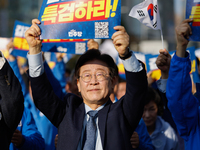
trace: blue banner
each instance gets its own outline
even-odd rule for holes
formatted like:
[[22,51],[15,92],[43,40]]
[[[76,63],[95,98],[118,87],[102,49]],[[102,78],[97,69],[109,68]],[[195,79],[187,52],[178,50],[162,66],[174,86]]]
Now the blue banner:
[[[147,54],[145,56],[146,62],[146,66],[147,72],[153,71],[154,72],[155,72],[153,76],[156,78],[154,79],[159,79],[161,75],[159,70],[156,65],[156,60],[158,56],[158,53],[157,55]],[[187,50],[190,54],[191,64],[191,75],[192,73],[194,83],[200,83],[200,78],[198,74],[197,65],[195,53],[195,47],[189,47],[191,48],[187,48]],[[169,52],[172,57],[175,53],[175,51],[171,51]]]
[[58,52],[72,54],[83,54],[88,49],[87,44],[88,40],[78,39],[68,39],[70,40],[64,39],[51,39],[45,40],[44,38],[42,45],[42,51],[47,52],[45,51],[52,52]]
[[[42,45],[42,51],[47,52],[58,52],[72,54],[81,54],[85,52],[88,49],[87,44],[88,40],[82,39],[47,39],[49,40],[44,39]],[[26,57],[29,47],[27,42],[25,38],[25,34],[26,30],[32,25],[18,21],[15,21],[13,32],[13,40],[14,48],[12,52],[12,55]]]
[[199,15],[200,9],[200,0],[187,0],[186,9],[186,19],[191,18],[193,19],[193,22],[191,23],[190,24],[192,30],[192,34],[189,39],[191,41],[200,41],[200,35],[199,37],[200,31],[200,19]]
[[121,25],[121,0],[64,0],[43,0],[43,1],[38,18],[41,22],[40,27],[42,32],[41,35],[41,39],[107,39],[111,38],[114,32],[117,32],[113,28],[114,26]]
[[191,64],[191,71],[193,78],[193,82],[196,83],[200,83],[200,77],[198,73],[197,64],[197,60],[195,59],[197,59],[195,55],[195,49],[196,51],[195,47],[192,47],[187,49],[188,50],[190,54]]
[[25,34],[26,30],[30,28],[31,25],[18,21],[15,21],[13,31],[13,43],[14,47],[13,50],[11,54],[15,56],[27,57],[26,56],[29,49],[28,43],[27,42],[25,38]]

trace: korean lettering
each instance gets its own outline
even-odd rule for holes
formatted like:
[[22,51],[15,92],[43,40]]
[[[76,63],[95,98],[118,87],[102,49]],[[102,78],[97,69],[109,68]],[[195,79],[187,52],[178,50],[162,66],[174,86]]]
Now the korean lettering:
[[[45,21],[44,22],[45,25],[50,24],[54,24],[72,22],[88,21],[95,20],[100,20],[105,19],[110,17],[110,10],[112,9],[111,0],[84,0],[80,1],[77,1],[65,2],[48,5],[44,10],[43,14],[41,18],[41,21]],[[58,0],[48,0],[48,3],[58,2]]]

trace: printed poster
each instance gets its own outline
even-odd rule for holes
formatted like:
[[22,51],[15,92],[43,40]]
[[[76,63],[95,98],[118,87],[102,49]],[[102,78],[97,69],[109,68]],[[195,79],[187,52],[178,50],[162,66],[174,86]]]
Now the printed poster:
[[27,42],[25,38],[25,34],[26,30],[28,30],[31,25],[18,21],[15,21],[13,31],[13,43],[14,47],[13,50],[11,54],[15,56],[27,57],[26,56],[29,49],[28,43]]
[[192,29],[192,34],[189,39],[191,41],[200,41],[200,35],[199,37],[200,31],[200,14],[199,16],[200,8],[200,0],[187,0],[186,9],[186,19],[190,18],[194,19],[193,20],[192,24],[191,22],[190,25]]
[[113,28],[114,26],[121,25],[121,0],[43,0],[38,19],[42,22],[40,26],[42,32],[41,35],[41,39],[110,39],[115,31]]
[[42,43],[42,51],[45,52],[58,52],[72,54],[83,54],[88,49],[87,44],[88,40],[86,39],[44,39]]
[[[44,39],[42,45],[42,51],[47,52],[57,52],[73,54],[81,54],[85,52],[88,48],[87,45],[87,41],[89,40],[83,39]],[[25,34],[26,30],[32,25],[18,21],[15,21],[13,32],[13,38],[14,48],[12,52],[12,55],[26,57],[29,47],[27,42],[25,38]]]

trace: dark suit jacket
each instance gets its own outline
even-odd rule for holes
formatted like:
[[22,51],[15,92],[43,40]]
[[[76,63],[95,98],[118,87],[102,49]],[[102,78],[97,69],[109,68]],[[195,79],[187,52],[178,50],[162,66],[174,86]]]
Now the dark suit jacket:
[[[136,73],[126,71],[127,87],[126,95],[117,102],[113,104],[110,99],[104,107],[104,108],[99,111],[98,116],[99,121],[98,122],[102,144],[104,150],[127,150],[132,149],[130,142],[130,138],[133,132],[137,126],[141,118],[143,111],[144,104],[147,87],[147,83],[146,70],[141,71]],[[34,78],[30,78],[33,95],[34,100],[36,105],[58,129],[58,133],[59,135],[57,149],[60,150],[76,150],[80,139],[82,130],[83,122],[85,114],[85,109],[84,104],[82,99],[72,94],[67,94],[63,101],[62,101],[55,95],[51,86],[47,78],[45,73],[38,77]]]
[[0,71],[0,93],[1,97],[0,104],[0,150],[5,150],[9,149],[9,146],[13,133],[17,127],[18,124],[21,119],[23,113],[24,105],[24,100],[23,95],[21,90],[21,86],[13,71],[9,65],[7,61],[6,62],[3,67]]

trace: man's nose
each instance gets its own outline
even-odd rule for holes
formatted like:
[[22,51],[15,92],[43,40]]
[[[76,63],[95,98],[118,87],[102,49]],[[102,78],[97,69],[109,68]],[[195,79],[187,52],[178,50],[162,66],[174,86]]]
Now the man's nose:
[[98,82],[96,75],[92,75],[91,78],[90,83],[94,83]]

